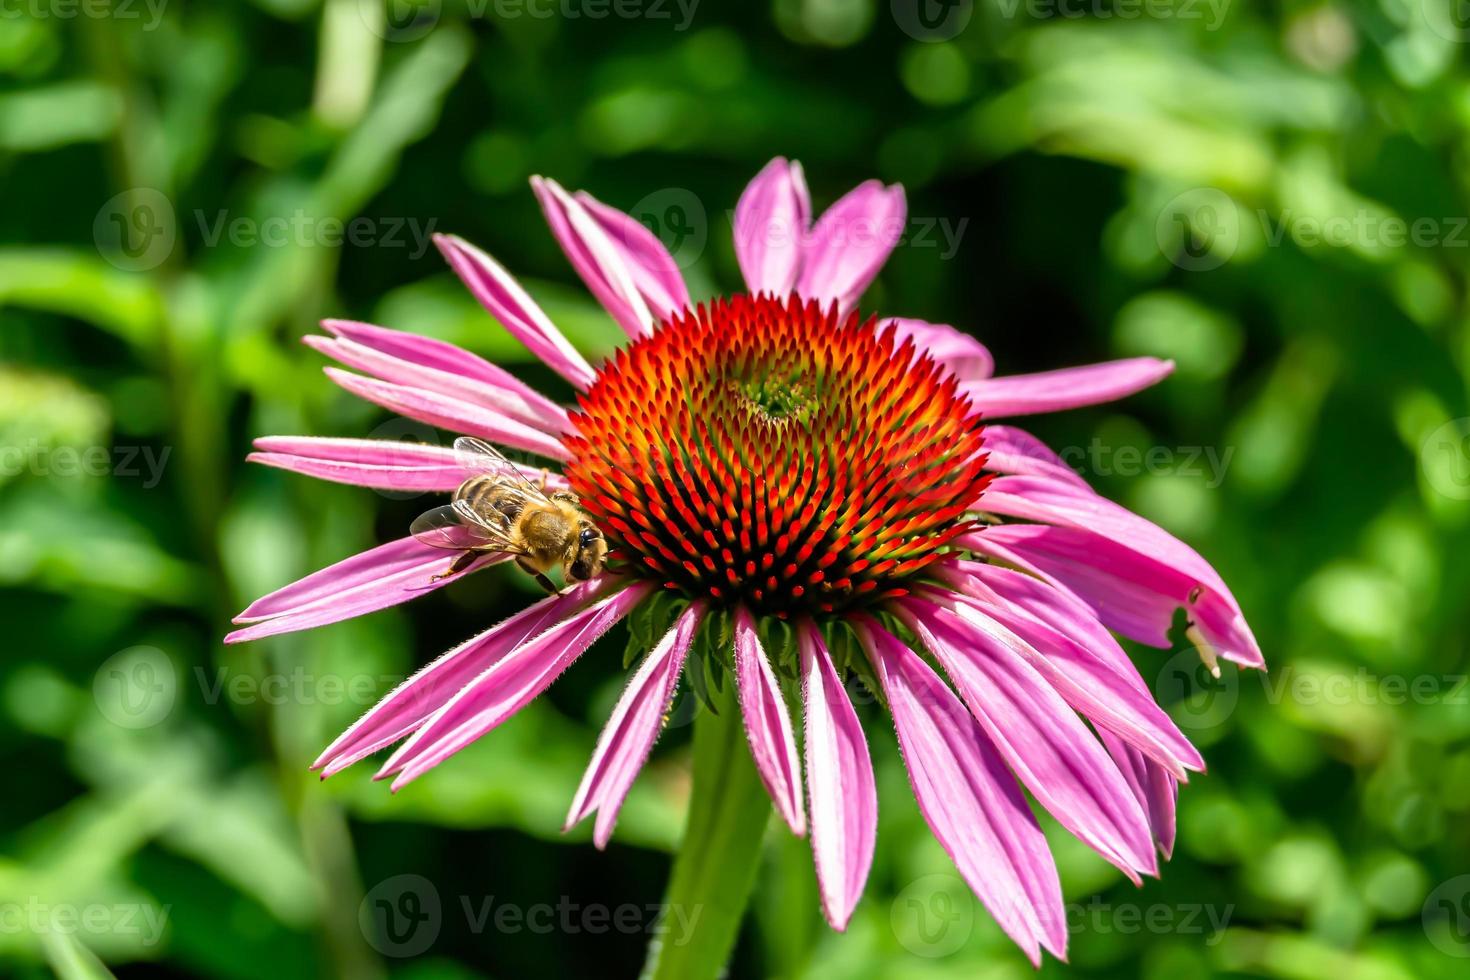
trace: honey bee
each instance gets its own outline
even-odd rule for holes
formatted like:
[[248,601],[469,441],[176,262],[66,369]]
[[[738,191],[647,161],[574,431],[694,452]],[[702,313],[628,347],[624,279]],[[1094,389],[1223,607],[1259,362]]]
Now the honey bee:
[[499,553],[514,555],[516,563],[552,595],[560,591],[545,573],[559,565],[568,584],[588,580],[602,570],[608,548],[604,535],[581,509],[577,495],[564,490],[546,494],[545,485],[538,487],[495,447],[477,438],[461,437],[454,444],[456,455],[467,468],[476,471],[455,492],[451,503],[428,511],[412,522],[411,533],[419,541],[430,546],[463,552],[445,573],[433,576],[436,581],[462,571],[484,554]]

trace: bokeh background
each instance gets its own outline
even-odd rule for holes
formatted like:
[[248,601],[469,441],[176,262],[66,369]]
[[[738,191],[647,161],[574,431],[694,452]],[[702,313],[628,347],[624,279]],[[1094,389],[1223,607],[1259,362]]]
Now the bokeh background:
[[[505,260],[584,351],[604,355],[621,335],[575,283],[525,183],[536,172],[591,191],[658,229],[702,297],[738,287],[728,219],[743,183],[777,153],[803,161],[819,207],[874,174],[907,186],[912,221],[865,306],[957,325],[985,340],[1005,374],[1143,353],[1175,358],[1177,373],[1140,397],[1030,423],[1101,489],[1197,545],[1233,585],[1265,649],[1272,672],[1208,679],[1190,651],[1133,651],[1211,767],[1182,792],[1178,851],[1161,879],[1136,889],[1048,821],[1070,906],[1072,964],[1046,963],[1042,977],[1436,979],[1470,970],[1469,414],[1470,21],[1451,2],[1175,0],[698,0],[453,0],[384,6],[370,0],[5,0],[0,13],[0,669],[0,975],[435,978],[635,974],[642,959],[687,795],[688,709],[679,710],[604,854],[558,827],[621,679],[622,640],[614,634],[516,720],[395,798],[361,767],[320,785],[305,767],[331,737],[415,666],[533,598],[524,577],[490,572],[395,611],[239,648],[220,645],[230,616],[256,596],[391,536],[430,504],[244,465],[250,438],[270,432],[444,440],[336,390],[300,339],[323,316],[358,318],[450,339],[568,394],[462,291],[426,239],[432,231],[460,233]],[[965,890],[916,813],[887,722],[865,706],[881,791],[879,852],[866,895],[846,936],[821,923],[807,845],[772,829],[734,977],[1020,977],[1034,973]]]

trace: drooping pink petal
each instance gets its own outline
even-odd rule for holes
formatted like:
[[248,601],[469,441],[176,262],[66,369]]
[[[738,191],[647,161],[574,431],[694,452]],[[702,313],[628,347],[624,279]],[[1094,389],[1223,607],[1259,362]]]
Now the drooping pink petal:
[[1137,882],[1139,873],[1157,874],[1157,864],[1146,816],[1099,741],[1034,666],[1039,654],[1022,655],[1023,641],[991,620],[960,617],[923,600],[907,597],[896,605],[901,617],[939,661],[987,735],[1034,796],[1065,827]]
[[[1185,602],[1165,606],[1169,617],[1182,604],[1202,636],[1215,653],[1245,666],[1260,667],[1265,661],[1236,600],[1219,575],[1199,554],[1158,526],[1083,487],[1039,476],[1014,476],[997,479],[986,489],[984,509],[1003,515],[1074,528],[1109,544],[1093,549],[1083,563],[1091,568],[1083,575],[1089,589],[1104,586],[1117,564],[1119,576],[1160,593],[1173,586],[1176,597],[1179,577],[1193,580],[1184,594]],[[1168,623],[1155,620],[1153,633],[1156,645],[1167,646]],[[1165,569],[1163,575],[1136,560],[1140,556]],[[1147,610],[1157,616],[1159,603],[1150,600]],[[1132,561],[1122,551],[1134,552]]]
[[599,201],[588,193],[579,191],[575,196],[601,228],[629,271],[634,284],[656,318],[668,319],[691,306],[686,285],[679,267],[662,242],[646,225],[623,212]]
[[550,628],[511,651],[470,682],[419,727],[415,734],[394,753],[374,778],[381,779],[396,775],[392,787],[395,792],[513,716],[559,677],[575,659],[649,594],[653,586],[640,582],[628,586]]
[[594,844],[603,849],[611,837],[620,808],[662,730],[688,652],[705,609],[702,602],[695,601],[639,665],[603,730],[596,749],[580,784],[563,828],[568,830],[595,810],[599,812],[594,831]]
[[1133,746],[1107,730],[1100,730],[1098,734],[1148,815],[1151,831],[1162,855],[1167,859],[1172,855],[1176,831],[1175,815],[1178,786],[1177,780],[1162,767],[1146,757]]
[[961,384],[961,390],[987,419],[1051,412],[1112,401],[1128,396],[1153,385],[1173,371],[1174,362],[1148,357],[1140,357],[1030,374],[1004,376]]
[[472,404],[557,437],[570,432],[571,427],[566,410],[543,399],[529,400],[516,390],[398,358],[348,339],[309,335],[302,338],[307,345],[346,366],[366,373],[382,381],[429,391]]
[[564,421],[567,413],[559,405],[499,366],[446,341],[360,322],[335,319],[322,320],[322,327],[334,336],[373,349],[396,359],[476,381],[518,395],[539,414],[552,421]]
[[605,577],[581,584],[564,594],[546,597],[501,623],[450,650],[400,684],[327,747],[311,766],[326,778],[413,733],[463,687],[519,645],[585,607],[612,588],[615,580]]
[[236,643],[282,633],[333,623],[399,604],[443,586],[489,564],[507,559],[503,554],[484,555],[468,568],[450,578],[433,579],[435,575],[445,573],[458,556],[455,552],[425,545],[412,538],[404,538],[376,547],[321,570],[255,601],[234,620],[237,624],[249,624],[225,637],[225,643]]
[[1203,770],[1203,758],[1147,690],[1135,685],[1132,678],[1115,670],[1109,662],[1080,643],[1033,618],[1012,609],[1008,604],[989,604],[948,590],[926,590],[923,596],[986,629],[998,624],[1023,642],[1013,647],[1072,708],[1089,718],[1095,725],[1118,733],[1182,779],[1188,769]]
[[631,338],[636,339],[651,333],[655,320],[637,285],[625,252],[620,250],[584,205],[565,191],[555,180],[533,176],[531,183],[550,228],[575,270],[593,294]]
[[892,713],[908,775],[923,816],[962,876],[1004,930],[1038,966],[1042,947],[1065,960],[1067,931],[1059,878],[1048,844],[1026,801],[989,738],[953,693],[923,660],[873,620],[862,615],[855,619],[859,637],[869,654]]
[[528,451],[559,461],[571,459],[559,438],[509,416],[473,403],[420,388],[399,385],[327,366],[324,371],[333,381],[351,393],[403,416],[463,434],[478,436],[498,444]]
[[986,425],[983,434],[983,447],[988,455],[986,470],[1009,474],[1033,474],[1046,476],[1084,486],[1085,480],[1057,454],[1038,438],[1020,429],[1003,425]]
[[[258,451],[250,454],[246,460],[335,482],[398,491],[454,491],[469,477],[479,471],[449,448],[420,443],[344,438],[271,436],[256,439],[254,445]],[[564,489],[567,481],[558,474],[550,474],[540,469],[517,464],[517,471],[528,479],[538,483],[544,479],[549,488]]]
[[877,802],[875,781],[864,733],[818,631],[809,620],[796,626],[803,684],[805,754],[813,852],[825,916],[834,929],[844,930],[864,889],[876,844]]
[[876,180],[870,180],[855,188],[828,208],[816,222],[803,251],[803,263],[796,290],[805,299],[816,299],[824,305],[835,301],[842,310],[850,309],[878,273],[901,238],[906,217],[906,204],[902,187],[897,185],[886,187]]
[[760,777],[777,810],[796,835],[805,834],[805,817],[801,800],[801,775],[791,719],[778,681],[760,644],[753,619],[745,607],[737,607],[734,618],[735,669],[743,720],[750,747]]
[[734,214],[734,242],[737,259],[750,294],[767,293],[780,297],[786,296],[796,284],[802,261],[803,244],[810,221],[810,200],[800,163],[777,157],[769,162],[742,193]]
[[434,240],[450,265],[480,303],[514,336],[544,363],[580,390],[586,390],[597,376],[595,371],[512,276],[490,256],[457,236],[435,235]]
[[993,374],[994,362],[990,351],[975,338],[947,324],[937,324],[915,319],[897,318],[885,322],[894,328],[896,344],[908,338],[913,340],[916,350],[947,366],[961,381],[987,379]]

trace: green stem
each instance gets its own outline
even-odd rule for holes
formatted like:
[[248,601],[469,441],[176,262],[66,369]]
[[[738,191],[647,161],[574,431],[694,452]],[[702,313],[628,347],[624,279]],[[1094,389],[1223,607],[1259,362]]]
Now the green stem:
[[722,974],[733,949],[757,872],[763,834],[772,809],[746,744],[733,678],[727,676],[724,691],[714,698],[719,712],[702,711],[696,716],[693,743],[693,786],[684,837],[675,859],[665,902],[665,930],[652,942],[642,976],[647,980],[712,980]]

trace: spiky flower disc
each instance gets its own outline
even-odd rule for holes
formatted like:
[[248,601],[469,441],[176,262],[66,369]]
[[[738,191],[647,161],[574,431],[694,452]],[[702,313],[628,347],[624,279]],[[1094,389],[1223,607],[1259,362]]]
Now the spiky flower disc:
[[981,425],[950,372],[868,320],[801,300],[742,295],[685,311],[617,354],[581,399],[566,475],[588,513],[598,521],[630,573],[723,605],[738,603],[782,618],[801,611],[828,613],[906,593],[909,581],[971,525],[962,518],[984,487]]

